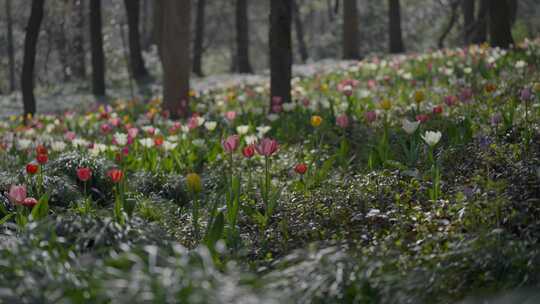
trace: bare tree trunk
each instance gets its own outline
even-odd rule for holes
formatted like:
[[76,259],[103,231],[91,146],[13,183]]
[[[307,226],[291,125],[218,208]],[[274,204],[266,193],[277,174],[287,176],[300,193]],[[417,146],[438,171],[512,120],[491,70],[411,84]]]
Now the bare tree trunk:
[[388,12],[389,14],[389,37],[390,39],[389,44],[389,48],[391,53],[403,53],[405,50],[402,37],[401,21],[400,2],[399,0],[388,0],[389,8]]
[[[65,14],[63,13],[59,18],[61,18],[60,23],[55,27],[53,27],[53,32],[51,38],[56,43],[57,53],[59,57],[59,61],[62,67],[63,79],[65,81],[69,81],[71,78],[71,74],[69,71],[70,68],[68,58],[69,60],[68,49],[68,41],[66,37],[65,26]],[[66,7],[66,2],[63,3],[64,13]]]
[[191,0],[157,0],[155,9],[156,11],[155,19],[156,41],[157,41],[163,69],[163,81],[164,109],[169,112],[171,119],[189,116],[189,94],[190,84],[189,80],[191,71],[190,62],[191,24]]
[[150,76],[145,66],[144,60],[142,56],[140,32],[139,30],[140,10],[140,5],[139,0],[123,0],[126,8],[129,33],[129,49],[131,72],[139,87],[143,87],[149,80]]
[[92,64],[92,83],[93,93],[98,99],[98,101],[103,102],[106,95],[105,78],[105,57],[103,47],[102,25],[101,6],[101,0],[90,0],[90,28],[91,42]]
[[205,18],[205,12],[206,0],[197,0],[197,4],[195,26],[195,36],[193,54],[193,73],[201,77],[204,76],[202,69],[202,58],[204,50],[204,46]]
[[488,16],[490,4],[490,0],[480,0],[480,5],[476,22],[474,27],[472,38],[472,42],[475,44],[481,44],[487,41],[487,26]]
[[36,52],[40,29],[44,12],[44,4],[45,0],[33,0],[32,3],[30,16],[26,30],[22,73],[21,80],[21,86],[23,98],[24,114],[26,119],[30,113],[31,116],[36,113],[36,102],[33,90],[34,88],[34,73],[36,56]]
[[236,0],[235,27],[236,25],[236,58],[234,59],[235,63],[235,71],[241,73],[254,73],[249,59],[249,31],[248,6],[247,0]]
[[13,24],[11,8],[11,0],[6,0],[5,2],[7,30],[7,47],[9,66],[9,88],[10,92],[16,91],[15,67],[15,54],[14,50],[13,29]]
[[[496,47],[507,48],[514,43],[512,36],[511,29],[511,15],[510,6],[508,0],[491,0],[489,12],[489,16],[490,22],[489,26],[490,32],[490,41],[492,46]],[[516,0],[509,0],[514,1]]]
[[359,50],[359,40],[358,17],[357,0],[344,0],[343,7],[343,35],[342,39],[343,47],[343,59],[360,59]]
[[302,62],[305,63],[309,57],[307,48],[305,40],[304,29],[301,13],[299,7],[298,0],[292,0],[293,12],[292,11],[298,46],[298,49],[300,56]]
[[472,37],[475,21],[475,0],[461,0],[461,4],[463,15],[464,23],[463,34],[464,44],[467,45],[472,42]]
[[86,56],[84,44],[85,22],[85,7],[81,0],[74,0],[74,12],[73,17],[75,20],[75,25],[73,41],[73,57],[71,65],[70,65],[74,76],[79,79],[86,79]]
[[142,44],[142,48],[147,51],[149,50],[153,42],[154,44],[153,29],[153,25],[154,7],[153,0],[143,0],[141,3],[142,17],[141,28]]
[[269,33],[270,55],[271,79],[271,98],[276,97],[280,97],[284,103],[291,102],[291,86],[292,64],[291,31],[292,9],[290,0],[271,0],[270,15],[270,29]]
[[458,13],[457,15],[459,5],[459,1],[454,1],[451,5],[451,14],[449,22],[447,26],[439,38],[438,43],[438,47],[440,48],[444,48],[444,42],[447,36],[451,31],[455,24],[458,18]]

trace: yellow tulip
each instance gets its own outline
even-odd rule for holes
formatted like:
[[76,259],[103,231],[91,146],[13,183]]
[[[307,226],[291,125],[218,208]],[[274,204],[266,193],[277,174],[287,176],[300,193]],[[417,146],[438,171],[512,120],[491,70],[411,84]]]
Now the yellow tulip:
[[310,121],[312,126],[315,127],[319,127],[321,125],[322,121],[323,120],[321,116],[317,115],[314,115],[312,116]]
[[202,186],[201,177],[196,173],[188,173],[186,177],[187,189],[193,193],[198,193],[202,191]]
[[392,104],[390,100],[386,99],[385,99],[381,101],[380,104],[381,109],[382,109],[386,111],[390,110],[392,106]]
[[420,103],[425,100],[425,95],[424,91],[420,90],[416,91],[414,95],[414,99],[416,103]]

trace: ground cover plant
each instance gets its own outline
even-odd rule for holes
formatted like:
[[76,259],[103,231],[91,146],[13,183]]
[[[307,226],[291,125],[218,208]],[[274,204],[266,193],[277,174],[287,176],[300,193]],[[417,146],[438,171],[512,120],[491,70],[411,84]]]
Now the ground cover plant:
[[0,123],[0,300],[9,303],[69,302],[78,303],[178,302],[183,303],[426,303],[471,302],[496,292],[513,292],[509,297],[533,293],[540,283],[540,146],[538,128],[540,113],[540,41],[528,41],[510,50],[477,46],[386,57],[372,57],[292,80],[293,103],[286,103],[278,96],[271,97],[265,82],[192,92],[191,115],[187,120],[170,120],[157,95],[147,101],[119,100],[110,105],[96,105],[94,109],[28,117],[12,117]]

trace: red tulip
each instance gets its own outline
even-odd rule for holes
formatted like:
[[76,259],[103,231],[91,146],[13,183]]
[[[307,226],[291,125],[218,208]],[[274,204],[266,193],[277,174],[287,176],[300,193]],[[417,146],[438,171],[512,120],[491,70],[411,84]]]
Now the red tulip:
[[237,148],[239,144],[239,136],[237,135],[232,135],[228,137],[222,142],[222,146],[224,150],[228,153],[233,153]]
[[92,172],[90,168],[87,167],[77,168],[77,177],[78,177],[80,181],[85,182],[89,180],[92,176]]
[[43,165],[47,163],[48,161],[48,156],[47,154],[43,154],[39,153],[41,154],[37,154],[36,159],[39,164]]
[[296,173],[302,175],[306,173],[308,169],[308,166],[304,163],[300,163],[296,165],[294,169]]
[[37,206],[38,202],[35,198],[30,197],[26,197],[21,204],[22,205],[26,207],[28,207],[33,208],[36,204]]
[[244,157],[249,158],[253,157],[255,152],[255,149],[253,145],[248,145],[242,149],[242,155],[243,153]]
[[336,124],[340,127],[344,129],[348,127],[349,125],[349,117],[345,114],[341,114],[343,115],[339,115],[336,119]]
[[33,163],[30,163],[26,165],[26,171],[27,173],[32,175],[37,173],[39,169],[39,166],[37,164]]
[[154,138],[154,144],[157,146],[161,146],[163,143],[164,142],[164,138],[162,136],[158,136]]
[[424,123],[428,121],[429,120],[429,116],[425,114],[420,114],[416,115],[416,121],[418,121],[422,123]]
[[113,183],[117,183],[121,181],[123,177],[123,173],[122,170],[118,169],[110,169],[107,174],[107,176],[111,179]]
[[440,105],[439,105],[433,108],[433,114],[441,114],[443,111],[443,107]]
[[47,156],[48,152],[48,151],[46,147],[42,145],[38,145],[36,148],[36,153],[39,154],[46,154]]
[[265,138],[260,141],[260,143],[256,146],[256,150],[260,155],[268,157],[272,155],[279,149],[279,145],[277,141],[272,139],[266,138]]

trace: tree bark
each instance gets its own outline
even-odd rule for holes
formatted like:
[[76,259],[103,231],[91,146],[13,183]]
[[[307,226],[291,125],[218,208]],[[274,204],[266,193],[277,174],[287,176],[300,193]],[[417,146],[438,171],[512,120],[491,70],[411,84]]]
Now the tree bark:
[[357,0],[343,0],[343,35],[342,39],[343,47],[343,59],[360,59],[359,50],[359,40],[358,17]]
[[[65,13],[63,13],[62,16],[57,17],[61,20],[58,25],[53,27],[52,34],[48,33],[54,41],[56,45],[57,53],[59,57],[59,61],[62,67],[63,79],[65,81],[70,81],[71,77],[71,73],[69,71],[70,67],[69,63],[68,44],[68,40],[66,36],[65,24],[66,22]],[[62,3],[63,7],[63,12],[66,12],[67,0]]]
[[74,14],[72,15],[75,20],[74,24],[73,51],[73,57],[72,61],[70,65],[73,73],[73,76],[79,79],[85,79],[87,74],[86,69],[86,56],[84,44],[85,22],[85,7],[82,0],[73,0]]
[[292,12],[297,41],[298,45],[298,49],[300,56],[302,62],[305,63],[309,56],[305,40],[304,29],[302,18],[298,3],[298,0],[292,0],[293,12]]
[[44,10],[44,4],[45,0],[33,0],[32,3],[30,16],[26,30],[22,73],[21,80],[21,86],[23,98],[24,115],[26,119],[29,114],[34,115],[36,111],[36,102],[33,90],[34,88],[34,73],[36,56],[36,52],[40,29],[43,18]]
[[90,0],[90,29],[91,43],[92,65],[92,82],[93,94],[97,97],[99,102],[104,102],[106,94],[105,77],[105,57],[103,47],[102,25],[101,6],[101,0]]
[[454,1],[451,5],[451,12],[450,19],[448,23],[448,24],[439,38],[438,43],[438,47],[440,48],[444,48],[444,42],[447,36],[451,31],[455,24],[458,18],[458,13],[459,1]]
[[204,76],[202,69],[202,58],[204,50],[204,46],[205,18],[205,12],[206,0],[197,0],[197,4],[195,26],[195,36],[193,54],[193,73],[201,77]]
[[235,71],[241,73],[254,73],[249,59],[249,31],[248,6],[247,0],[236,0],[235,24],[236,28],[236,50],[235,67]]
[[402,37],[401,21],[400,2],[399,0],[388,0],[389,8],[388,12],[389,16],[389,40],[390,38],[389,45],[390,53],[403,53],[405,50]]
[[467,45],[472,42],[472,36],[474,28],[475,20],[475,0],[461,0],[461,6],[463,14],[464,23],[463,34],[464,44]]
[[284,103],[291,102],[291,86],[292,64],[291,33],[292,9],[290,0],[271,0],[270,15],[270,29],[269,33],[270,55],[271,79],[271,98],[276,97],[280,97]]
[[164,108],[170,115],[171,119],[176,119],[180,117],[187,117],[189,114],[188,104],[189,106],[190,73],[191,69],[190,64],[191,22],[191,0],[156,0],[155,5],[156,14],[155,23],[156,39],[163,69],[163,102]]
[[490,4],[490,0],[480,0],[480,5],[478,13],[477,19],[473,28],[472,41],[475,44],[481,44],[487,41],[487,26],[489,11]]
[[15,67],[15,54],[14,50],[13,29],[13,24],[11,6],[11,0],[6,0],[5,3],[7,30],[7,49],[9,65],[9,88],[10,92],[14,92],[16,90]]
[[490,41],[492,46],[496,47],[507,48],[514,43],[512,36],[511,29],[511,13],[510,8],[509,1],[516,1],[514,0],[491,0],[489,12],[490,18],[489,16],[490,22],[489,26],[490,34]]
[[141,41],[139,26],[140,22],[140,5],[139,0],[124,0],[127,16],[129,35],[129,45],[130,63],[132,74],[139,87],[143,87],[148,81],[150,77],[145,65],[144,60],[142,56]]

